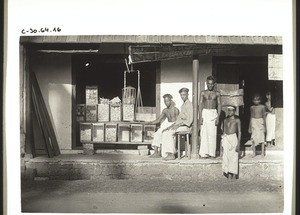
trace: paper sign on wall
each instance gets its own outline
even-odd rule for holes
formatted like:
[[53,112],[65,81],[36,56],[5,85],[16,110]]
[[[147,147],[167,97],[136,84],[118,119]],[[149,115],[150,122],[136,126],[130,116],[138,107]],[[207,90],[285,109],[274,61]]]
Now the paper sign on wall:
[[269,80],[283,80],[282,57],[282,55],[280,54],[269,54],[268,57],[268,76]]

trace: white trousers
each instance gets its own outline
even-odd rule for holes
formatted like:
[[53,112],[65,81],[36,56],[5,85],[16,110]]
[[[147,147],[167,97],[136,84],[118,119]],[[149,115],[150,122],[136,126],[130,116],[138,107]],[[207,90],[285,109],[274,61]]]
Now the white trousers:
[[173,124],[175,122],[169,122],[166,118],[161,124],[160,128],[155,132],[153,138],[152,147],[154,147],[155,146],[160,148],[160,146],[162,143],[162,131]]
[[275,114],[268,113],[266,119],[266,141],[271,141],[275,139],[275,132],[276,118]]
[[223,157],[222,169],[224,173],[227,173],[238,174],[238,152],[236,152],[236,147],[238,143],[238,139],[236,134],[226,135],[226,134],[222,136]]
[[203,109],[202,111],[203,125],[201,126],[200,139],[200,148],[199,153],[201,157],[207,157],[208,155],[214,157],[216,156],[216,143],[217,127],[215,124],[215,122],[218,116],[217,111],[216,109]]
[[163,129],[162,126],[154,135],[152,146],[155,146],[160,147],[160,144],[162,144],[161,151],[162,157],[166,157],[168,153],[176,154],[176,149],[175,144],[176,142],[175,133],[179,131],[191,131],[189,130],[191,129],[186,126],[182,126],[175,130],[176,129],[171,129],[167,131],[163,132],[161,131],[173,124],[173,122],[169,122],[167,123],[166,124],[166,128],[164,125]]

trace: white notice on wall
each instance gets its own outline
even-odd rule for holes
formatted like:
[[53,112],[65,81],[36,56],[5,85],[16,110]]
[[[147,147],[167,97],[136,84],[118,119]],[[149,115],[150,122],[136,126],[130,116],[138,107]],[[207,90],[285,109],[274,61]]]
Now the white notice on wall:
[[269,54],[268,57],[268,74],[269,80],[283,80],[282,64],[283,65],[282,59],[282,55],[280,54]]

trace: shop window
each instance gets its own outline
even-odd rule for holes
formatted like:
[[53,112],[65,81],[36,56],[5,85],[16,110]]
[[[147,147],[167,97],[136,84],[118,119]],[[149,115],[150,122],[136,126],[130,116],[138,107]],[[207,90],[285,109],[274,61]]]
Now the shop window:
[[[124,86],[124,72],[126,69],[126,65],[124,60],[127,56],[123,55],[119,55],[115,54],[107,55],[93,54],[95,55],[83,54],[77,54],[72,57],[72,69],[73,83],[75,86],[74,103],[73,101],[74,106],[78,104],[85,104],[85,90],[86,86],[98,86],[98,97],[112,99],[115,97],[122,99],[122,89]],[[140,70],[140,85],[143,103],[143,106],[156,107],[156,72],[158,64],[156,63],[142,63],[140,64],[134,64],[133,69],[136,70]],[[138,87],[138,76],[136,72],[126,74],[126,86]],[[78,128],[73,128],[74,133],[73,137],[76,141],[73,140],[73,146],[81,146],[79,139]],[[75,139],[75,133],[77,137]],[[75,117],[74,122],[76,123]]]

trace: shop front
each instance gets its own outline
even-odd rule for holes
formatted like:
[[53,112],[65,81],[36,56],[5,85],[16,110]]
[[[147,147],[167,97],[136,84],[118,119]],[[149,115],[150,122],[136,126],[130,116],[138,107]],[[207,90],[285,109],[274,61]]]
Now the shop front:
[[[243,138],[245,142],[249,138],[246,127],[249,122],[249,109],[251,105],[251,98],[254,93],[260,93],[264,99],[266,92],[271,91],[276,113],[276,145],[277,149],[283,149],[282,110],[282,80],[276,80],[270,79],[269,70],[269,54],[282,55],[281,37],[180,36],[53,36],[41,37],[20,37],[21,107],[21,129],[22,143],[25,153],[35,156],[46,154],[57,145],[60,153],[71,153],[75,150],[83,150],[87,153],[92,153],[99,149],[103,150],[118,149],[130,150],[139,148],[148,152],[156,127],[145,123],[158,117],[164,107],[162,95],[169,93],[173,95],[176,105],[179,109],[182,103],[178,91],[182,87],[190,88],[190,98],[194,106],[194,113],[198,113],[198,100],[200,91],[205,89],[206,76],[213,75],[217,78],[217,89],[228,90],[244,89],[243,106],[239,106],[239,112],[243,125]],[[193,123],[192,152],[195,156],[199,148],[198,125]],[[194,121],[198,120],[198,114],[194,114]],[[37,83],[33,88],[35,77]]]

